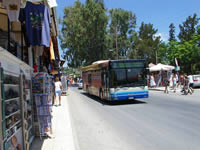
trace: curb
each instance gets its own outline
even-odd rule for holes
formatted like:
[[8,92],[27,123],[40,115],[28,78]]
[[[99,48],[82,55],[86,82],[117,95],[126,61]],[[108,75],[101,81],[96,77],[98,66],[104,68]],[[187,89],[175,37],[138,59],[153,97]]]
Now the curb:
[[155,91],[164,91],[164,89],[158,89],[154,88],[153,90],[152,88],[148,90]]

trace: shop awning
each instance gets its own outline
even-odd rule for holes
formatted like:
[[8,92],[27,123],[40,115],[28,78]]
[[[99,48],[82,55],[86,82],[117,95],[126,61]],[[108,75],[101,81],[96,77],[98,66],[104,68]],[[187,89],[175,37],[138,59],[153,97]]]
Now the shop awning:
[[176,68],[174,66],[161,64],[160,63],[156,65],[149,68],[150,70],[150,72],[157,71],[161,71],[162,70],[166,71],[170,71]]

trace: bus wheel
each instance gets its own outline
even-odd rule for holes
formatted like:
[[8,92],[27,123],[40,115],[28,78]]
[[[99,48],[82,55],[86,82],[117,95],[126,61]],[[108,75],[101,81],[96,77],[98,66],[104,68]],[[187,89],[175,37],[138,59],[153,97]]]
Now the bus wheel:
[[103,100],[103,94],[102,90],[100,90],[99,95],[100,99]]

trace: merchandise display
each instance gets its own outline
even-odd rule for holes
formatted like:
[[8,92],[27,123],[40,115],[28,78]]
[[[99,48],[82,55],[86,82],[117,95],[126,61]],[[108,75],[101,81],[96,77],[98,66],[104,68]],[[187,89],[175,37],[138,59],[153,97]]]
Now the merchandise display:
[[3,88],[2,90],[3,84],[3,70],[0,66],[0,111],[1,109],[0,114],[0,140],[1,138],[0,143],[0,150],[3,150],[3,141],[4,137],[3,139],[2,126],[2,120],[1,122],[2,118],[2,112],[1,108],[2,108],[3,94],[2,92]]
[[1,113],[2,123],[1,121],[2,127],[2,134],[3,144],[4,150],[17,149],[21,149],[21,146],[22,144],[19,139],[21,139],[22,135],[22,128],[21,111],[20,96],[19,89],[20,85],[19,82],[20,80],[19,75],[11,75],[11,73],[7,73],[6,71],[1,71],[1,97],[2,97],[1,101],[2,115]]
[[32,143],[34,138],[33,129],[33,118],[32,113],[33,115],[32,105],[31,88],[31,80],[26,79],[25,75],[22,75],[21,78],[21,85],[24,85],[22,86],[21,87],[22,102],[22,110],[23,126],[24,143],[24,149],[29,150],[29,148]]
[[41,73],[36,73],[34,74],[32,82],[33,86],[32,91],[33,89],[34,103],[34,110],[36,110],[35,113],[35,121],[37,121],[39,126],[35,126],[35,130],[39,129],[40,130],[35,132],[39,132],[39,137],[46,136],[49,134],[52,134],[51,114],[52,106],[52,77],[50,76],[46,73],[43,73],[39,72]]
[[33,70],[32,68],[18,59],[7,51],[0,52],[0,80],[0,109],[0,138],[3,140],[0,140],[1,150],[29,150],[29,146],[32,142],[34,138],[33,125],[32,95],[31,82],[31,74]]

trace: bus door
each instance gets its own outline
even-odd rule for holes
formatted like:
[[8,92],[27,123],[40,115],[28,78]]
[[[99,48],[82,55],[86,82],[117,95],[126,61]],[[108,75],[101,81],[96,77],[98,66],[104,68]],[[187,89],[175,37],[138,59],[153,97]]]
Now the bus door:
[[107,99],[109,96],[109,78],[108,73],[106,70],[104,73],[104,94]]

